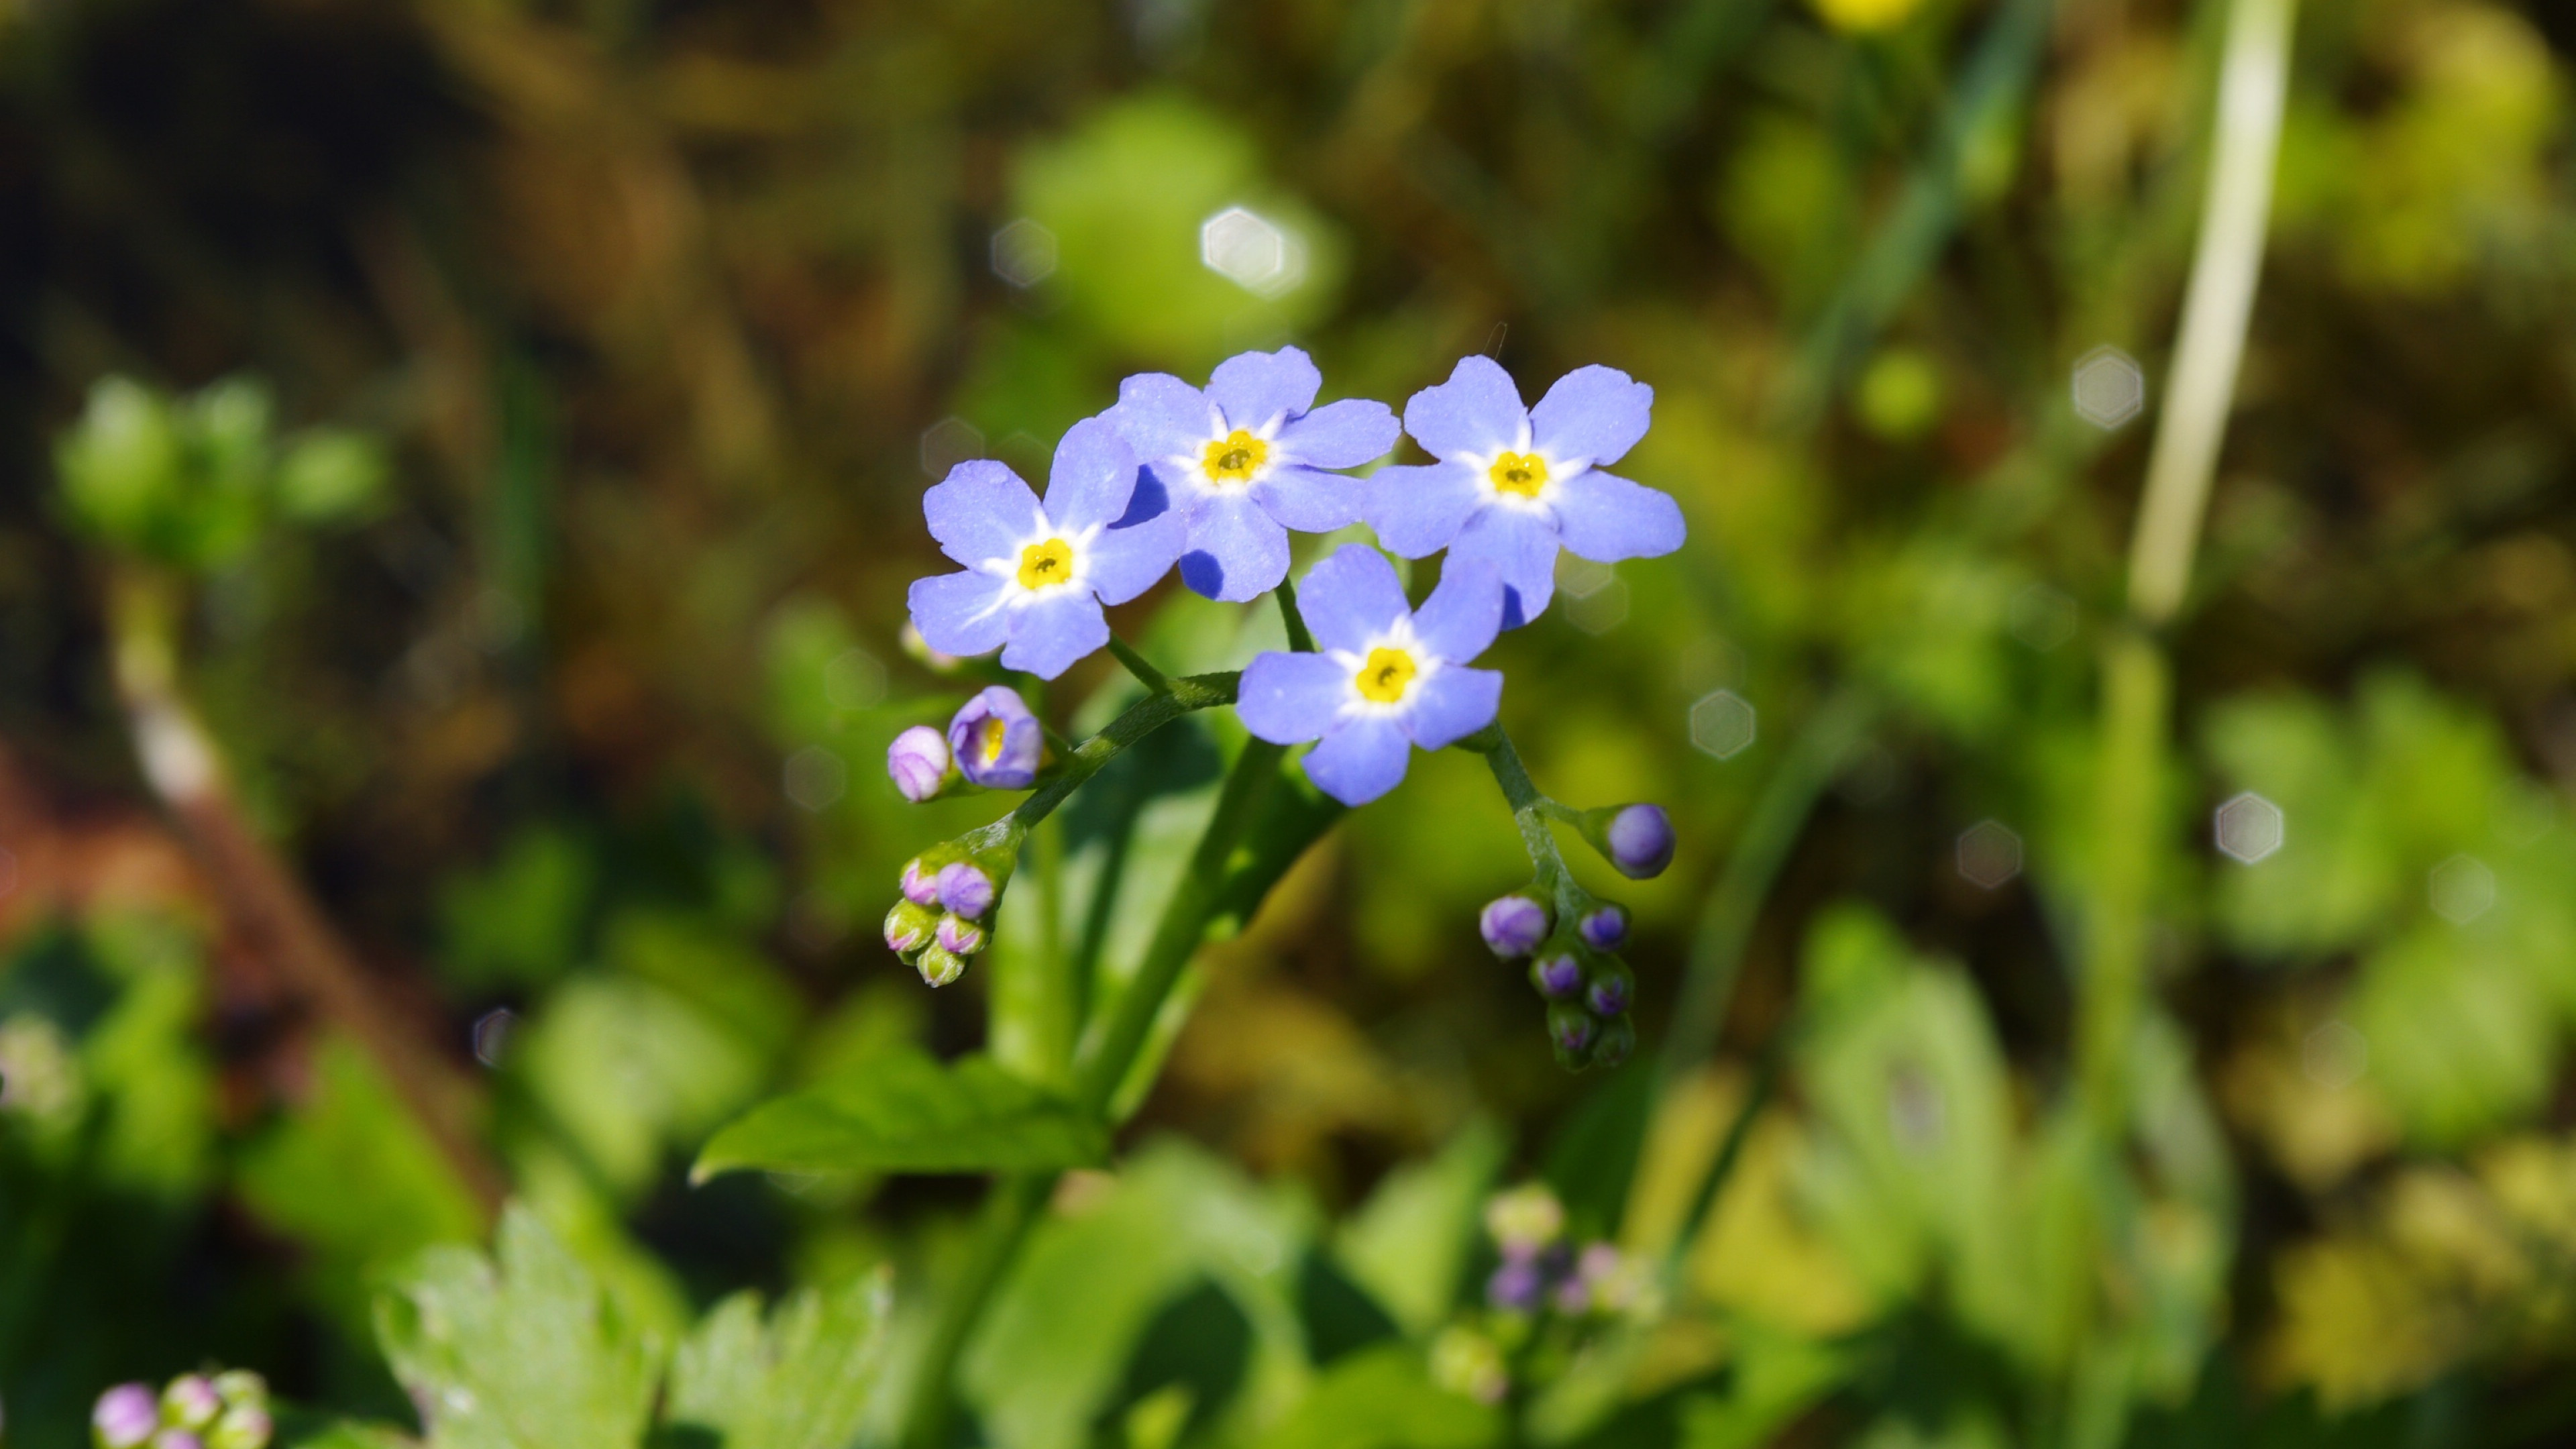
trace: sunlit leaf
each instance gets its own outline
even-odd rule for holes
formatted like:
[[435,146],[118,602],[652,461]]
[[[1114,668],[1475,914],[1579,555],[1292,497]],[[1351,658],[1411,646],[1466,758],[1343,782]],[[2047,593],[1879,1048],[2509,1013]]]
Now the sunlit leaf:
[[700,1154],[693,1175],[698,1179],[741,1168],[787,1171],[967,1172],[1039,1170],[1100,1163],[1108,1156],[1108,1131],[1069,1102],[1008,1072],[979,1055],[944,1064],[904,1047],[875,1057],[813,1087],[766,1102],[718,1133]]

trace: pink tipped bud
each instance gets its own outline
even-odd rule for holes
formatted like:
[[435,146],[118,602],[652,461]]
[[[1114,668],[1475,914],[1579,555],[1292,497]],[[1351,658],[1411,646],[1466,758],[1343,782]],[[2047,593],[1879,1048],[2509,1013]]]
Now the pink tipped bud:
[[971,956],[981,951],[986,944],[987,935],[982,927],[951,912],[940,917],[936,929],[936,943],[939,948],[961,957]]
[[225,1405],[210,1378],[200,1374],[186,1374],[173,1379],[166,1386],[161,1399],[162,1415],[170,1422],[187,1429],[200,1429],[212,1423]]
[[160,1410],[156,1397],[146,1384],[126,1383],[107,1389],[96,1401],[92,1417],[93,1437],[98,1449],[137,1449],[148,1441],[159,1426]]
[[888,748],[887,763],[888,774],[904,798],[917,803],[929,800],[940,794],[950,779],[951,755],[947,739],[931,726],[913,726],[898,734]]
[[917,857],[903,867],[900,880],[901,891],[906,900],[923,907],[932,907],[940,902],[935,870],[926,868],[922,858]]
[[907,900],[896,903],[885,918],[884,937],[889,949],[902,956],[907,956],[933,942],[938,917],[931,908]]
[[966,964],[963,958],[934,944],[920,952],[914,963],[925,983],[934,988],[942,987],[955,981],[962,976]]

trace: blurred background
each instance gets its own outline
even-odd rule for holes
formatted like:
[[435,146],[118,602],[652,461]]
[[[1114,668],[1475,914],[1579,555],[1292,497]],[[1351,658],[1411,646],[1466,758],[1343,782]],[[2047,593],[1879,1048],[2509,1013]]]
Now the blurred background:
[[[1338,395],[1402,400],[1488,351],[1534,396],[1571,366],[1607,362],[1656,387],[1655,429],[1622,470],[1680,498],[1693,532],[1681,556],[1608,568],[1567,559],[1555,608],[1501,644],[1506,720],[1543,785],[1570,802],[1663,801],[1683,833],[1672,871],[1632,886],[1642,1038],[1657,1042],[1692,952],[1741,953],[1716,1060],[1665,1102],[1632,1194],[1584,1155],[1613,1087],[1550,1062],[1529,988],[1476,939],[1475,909],[1528,875],[1506,808],[1472,755],[1419,756],[1399,796],[1349,819],[1209,967],[1109,1193],[1130,1215],[1059,1202],[1062,1225],[1250,1220],[1332,1259],[1417,1344],[1478,1313],[1480,1238],[1424,1270],[1403,1218],[1543,1175],[1589,1234],[1652,1250],[1724,1139],[1732,1175],[1684,1255],[1683,1310],[1624,1374],[1629,1444],[2036,1444],[2108,1401],[2101,1443],[2548,1443],[2576,1430],[2575,1361],[2576,666],[2576,12],[2541,0],[2343,0],[2299,15],[2265,266],[2191,594],[2170,631],[2172,741],[2135,822],[2097,816],[2101,671],[2212,155],[2220,0],[1103,0],[419,0],[0,0],[0,1401],[24,1443],[72,1443],[99,1387],[212,1359],[258,1367],[295,1401],[410,1423],[372,1327],[371,1295],[423,1245],[482,1241],[501,1196],[529,1202],[634,1319],[679,1331],[713,1300],[934,1257],[978,1192],[967,1179],[686,1178],[697,1147],[753,1101],[897,1040],[955,1052],[982,1038],[981,978],[933,997],[876,939],[899,863],[990,808],[904,805],[877,766],[887,739],[964,695],[901,646],[903,589],[937,564],[918,495],[959,459],[1000,457],[1028,476],[1123,377],[1295,341]],[[2147,851],[2147,1021],[2114,1251],[2051,1258],[2066,1170],[2050,1125],[2076,1071],[2087,889],[2110,842]],[[1098,1365],[1027,1379],[969,1354],[966,1382],[987,1442],[1154,1442],[1142,1345],[1192,1330],[1193,1247],[1112,1294],[1018,1284]],[[278,516],[193,522],[138,574],[62,484],[138,429],[220,463],[229,437],[276,440]],[[1173,667],[1222,667],[1261,623],[1167,588],[1112,617]],[[1192,1404],[1254,1393],[1274,1327],[1239,1266],[1215,1279],[1251,1335]],[[161,693],[183,698],[221,763],[164,753],[146,772]],[[1780,856],[1746,913],[1716,889],[1755,836]],[[1051,718],[1084,719],[1105,655],[1047,690]],[[1188,734],[1166,764],[1182,785],[1214,778],[1217,735]]]

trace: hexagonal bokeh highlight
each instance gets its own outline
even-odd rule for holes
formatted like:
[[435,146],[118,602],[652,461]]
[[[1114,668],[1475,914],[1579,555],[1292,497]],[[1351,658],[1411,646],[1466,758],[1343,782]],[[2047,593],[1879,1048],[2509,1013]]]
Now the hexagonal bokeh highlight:
[[2248,790],[2228,799],[2213,814],[2213,835],[2219,852],[2246,866],[2258,863],[2278,851],[2284,842],[2286,819],[2283,811],[2266,797]]
[[517,1024],[517,1013],[504,1007],[489,1011],[475,1021],[471,1029],[471,1042],[474,1056],[485,1068],[498,1068]]
[[818,745],[801,748],[787,759],[782,769],[782,788],[789,800],[807,812],[819,812],[838,802],[846,792],[848,781],[848,765],[836,751]]
[[2023,842],[2016,833],[1996,820],[1988,819],[1977,823],[1961,833],[1956,842],[1956,868],[1962,878],[1984,890],[1997,890],[2020,875],[2023,865]]
[[2428,903],[2435,913],[2456,925],[2466,925],[2482,916],[2494,906],[2497,896],[2497,882],[2493,872],[2485,863],[2472,856],[2462,854],[2452,856],[2434,867],[2428,877]]
[[2028,647],[2044,652],[2054,649],[2072,639],[2078,624],[2078,609],[2074,600],[2062,592],[2045,584],[2034,583],[2019,591],[2007,605],[2007,626],[2015,638]]
[[2307,1033],[2301,1044],[2301,1065],[2303,1074],[2318,1085],[2341,1091],[2358,1082],[2367,1072],[2369,1055],[2367,1038],[2358,1029],[2341,1020],[2330,1020]]
[[1233,205],[1207,218],[1201,229],[1201,250],[1203,265],[1250,291],[1266,297],[1276,297],[1292,289],[1304,278],[1304,246],[1293,232],[1247,208]]
[[1695,747],[1718,760],[1730,759],[1750,746],[1758,737],[1758,713],[1752,704],[1734,691],[1722,689],[1700,698],[1689,711],[1690,737]]
[[826,698],[835,708],[847,710],[867,709],[881,701],[886,691],[887,677],[883,664],[865,649],[853,647],[834,657],[824,665],[822,682]]
[[2131,420],[2142,410],[2145,396],[2145,377],[2139,363],[2117,348],[2103,345],[2084,355],[2075,365],[2072,375],[2073,403],[2078,414],[2093,425],[2105,429],[2116,428]]
[[934,479],[941,479],[958,464],[984,455],[985,439],[981,431],[957,416],[949,416],[926,428],[919,441],[920,462],[924,473]]
[[1043,281],[1056,270],[1058,263],[1058,240],[1050,229],[1028,218],[1018,218],[998,229],[991,238],[991,266],[996,275],[1013,287],[1025,289]]
[[1574,628],[1591,635],[1601,635],[1623,623],[1630,614],[1631,594],[1625,581],[1613,578],[1607,585],[1581,597],[1567,601],[1563,606],[1567,620]]

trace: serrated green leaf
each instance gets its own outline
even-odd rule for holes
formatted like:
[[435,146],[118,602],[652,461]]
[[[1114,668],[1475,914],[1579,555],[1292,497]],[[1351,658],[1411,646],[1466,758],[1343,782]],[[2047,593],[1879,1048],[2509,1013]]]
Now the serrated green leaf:
[[645,1429],[662,1356],[659,1346],[622,1319],[590,1274],[532,1213],[515,1206],[505,1214],[498,1235],[498,1263],[466,1248],[436,1247],[422,1254],[397,1290],[378,1301],[378,1336],[396,1375],[421,1407],[431,1449],[635,1449]]
[[741,1168],[792,1171],[966,1172],[1043,1170],[1105,1163],[1109,1147],[1107,1128],[1072,1104],[976,1055],[946,1065],[907,1047],[870,1060],[813,1088],[772,1099],[720,1131],[701,1153],[693,1175],[698,1179]]
[[809,1288],[785,1298],[764,1327],[756,1293],[737,1293],[716,1306],[675,1355],[665,1419],[669,1425],[712,1431],[725,1449],[845,1449],[857,1435],[883,1368],[887,1295],[884,1277],[870,1274],[826,1294]]

